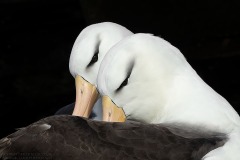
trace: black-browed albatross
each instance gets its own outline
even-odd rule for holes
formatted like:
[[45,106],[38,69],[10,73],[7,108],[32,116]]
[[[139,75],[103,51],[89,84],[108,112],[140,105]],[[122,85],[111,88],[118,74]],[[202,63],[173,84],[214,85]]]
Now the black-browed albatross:
[[218,132],[224,134],[228,139],[224,145],[219,147],[205,155],[202,159],[207,160],[240,160],[240,118],[238,114],[226,100],[203,81],[189,64],[179,50],[166,41],[161,38],[146,34],[135,34],[124,39],[109,50],[101,64],[98,75],[98,88],[103,98],[103,118],[107,121],[119,121],[119,116],[121,121],[125,119],[133,119],[150,124],[165,124],[182,126],[183,130],[187,126],[195,130],[207,132],[212,131]]
[[[76,39],[71,52],[69,63],[69,68],[72,75],[75,79],[76,91],[76,100],[74,106],[73,115],[78,116],[86,117],[88,118],[92,111],[92,107],[95,114],[92,118],[96,120],[102,120],[102,110],[101,99],[99,99],[98,92],[96,88],[96,83],[97,75],[101,61],[109,49],[115,44],[125,37],[134,34],[124,27],[115,23],[109,22],[104,22],[91,25],[82,30],[78,37]],[[67,111],[71,111],[71,106],[74,104],[70,104],[70,105],[57,112],[57,115]]]
[[[0,140],[0,157],[3,159],[94,159],[102,159],[106,160],[111,159],[167,159],[171,160],[182,159],[199,159],[208,152],[215,148],[223,145],[226,140],[226,137],[218,133],[212,132],[207,133],[203,132],[193,132],[187,129],[182,129],[177,126],[165,124],[155,125],[129,121],[126,123],[110,123],[94,121],[67,115],[69,116],[56,116],[48,117],[32,124],[27,127],[23,128],[12,134]],[[182,136],[183,135],[187,136],[187,138]]]

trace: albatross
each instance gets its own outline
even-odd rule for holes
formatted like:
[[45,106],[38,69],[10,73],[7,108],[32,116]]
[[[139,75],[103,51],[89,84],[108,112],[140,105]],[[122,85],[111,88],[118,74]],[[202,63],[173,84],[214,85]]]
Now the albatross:
[[76,39],[71,52],[69,63],[69,68],[72,75],[75,79],[76,93],[76,99],[75,104],[71,104],[63,108],[55,114],[61,114],[65,112],[65,114],[68,110],[72,111],[71,107],[74,105],[73,113],[72,114],[76,116],[89,117],[93,108],[93,113],[95,113],[95,116],[93,116],[93,119],[100,120],[102,119],[102,111],[101,98],[100,100],[96,85],[97,76],[100,64],[103,58],[109,49],[115,44],[123,38],[127,36],[134,34],[126,28],[122,26],[115,23],[109,22],[104,22],[91,25],[82,30],[78,37]]
[[[152,124],[128,120],[127,122],[123,123],[114,122],[112,123],[92,120],[77,116],[65,115],[56,115],[42,119],[26,127],[21,128],[16,132],[5,137],[0,140],[0,159],[60,159],[86,159],[97,160],[102,159],[107,160],[120,159],[137,160],[135,159],[177,160],[181,159],[188,160],[198,160],[210,151],[223,145],[227,139],[225,135],[214,131],[210,132],[200,132],[198,131],[192,132],[191,128],[186,127],[183,129],[177,125],[173,124]],[[82,78],[82,76],[90,72],[84,74],[76,72],[72,69],[72,73],[76,78],[78,74],[80,79],[87,79],[88,76]],[[106,43],[104,34],[99,34],[99,39],[101,36],[101,46]],[[90,79],[86,80],[94,84]]]
[[[240,160],[240,118],[238,114],[225,98],[220,95],[202,80],[196,72],[187,61],[181,52],[175,47],[163,39],[149,34],[143,34],[139,33],[126,38],[110,49],[101,64],[98,76],[98,89],[103,97],[103,120],[113,122],[120,122],[129,119],[135,120],[149,124],[163,124],[176,125],[184,130],[185,126],[193,131],[210,132],[214,131],[222,134],[226,136],[227,140],[224,145],[213,150],[206,154],[202,159],[207,160]],[[184,134],[179,134],[186,138]]]

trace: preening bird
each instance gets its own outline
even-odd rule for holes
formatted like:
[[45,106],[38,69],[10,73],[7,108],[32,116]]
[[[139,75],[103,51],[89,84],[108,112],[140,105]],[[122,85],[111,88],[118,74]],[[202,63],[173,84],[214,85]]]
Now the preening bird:
[[228,139],[224,145],[208,153],[202,159],[211,160],[225,160],[227,159],[236,160],[240,159],[240,119],[238,114],[228,102],[201,79],[185,58],[181,52],[164,39],[147,34],[136,34],[126,38],[110,49],[101,64],[98,76],[98,88],[103,97],[103,119],[106,121],[125,121],[125,119],[130,119],[150,124],[163,124],[176,125],[183,129],[190,126],[193,132],[195,131],[210,132],[215,131],[225,135]]
[[[221,97],[216,93],[201,80],[187,62],[181,53],[167,42],[159,38],[143,34],[132,35],[130,31],[126,30],[120,35],[115,33],[121,26],[114,24],[112,30],[108,23],[103,23],[101,29],[91,26],[82,31],[75,43],[71,54],[69,68],[76,81],[76,102],[73,114],[78,116],[65,115],[48,117],[21,129],[0,140],[0,158],[5,159],[75,159],[108,160],[123,159],[134,160],[138,159],[165,160],[198,160],[204,157],[208,158],[212,154],[222,148],[231,145],[230,141],[237,145],[237,140],[233,138],[232,130],[236,130],[238,123],[234,123],[238,115],[223,98],[218,98],[225,103],[226,107],[220,107],[225,113],[216,117],[226,118],[219,123],[208,117],[213,111],[211,107],[203,106],[209,103],[203,101],[202,108],[196,108],[200,115],[194,112],[194,106],[188,105],[187,101],[198,104],[199,101],[195,92],[187,93],[187,90],[192,91],[191,87],[186,85],[191,82],[191,78],[196,79],[196,92],[201,93],[206,89],[217,97]],[[93,105],[98,97],[97,87],[103,96],[103,120],[108,121],[129,121],[122,123],[97,121],[84,118],[89,116]],[[204,117],[203,112],[206,108],[210,110],[203,121]],[[196,115],[196,119],[189,119],[190,112]],[[229,124],[228,128],[223,129],[225,124]],[[99,72],[98,71],[101,61],[102,63]],[[206,125],[207,120],[212,120]],[[109,37],[114,38],[109,41]],[[199,84],[202,88],[197,88]],[[229,131],[229,135],[224,131]],[[227,156],[229,152],[224,152]],[[233,117],[224,116],[225,114]],[[98,82],[96,79],[98,73]]]

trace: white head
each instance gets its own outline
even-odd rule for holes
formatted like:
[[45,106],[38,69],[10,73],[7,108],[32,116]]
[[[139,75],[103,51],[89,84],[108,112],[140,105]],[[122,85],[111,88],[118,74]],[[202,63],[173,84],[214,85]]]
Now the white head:
[[203,158],[206,159],[239,159],[239,137],[240,133],[239,120],[239,116],[226,101],[207,85],[204,82],[196,73],[188,63],[180,51],[169,43],[163,39],[146,34],[135,34],[124,39],[112,48],[109,51],[102,62],[99,70],[97,82],[99,91],[103,96],[103,117],[105,121],[123,121],[127,118],[148,123],[171,123],[175,125],[182,124],[195,124],[189,128],[197,127],[198,132],[201,127],[216,132],[227,133],[229,140],[223,146],[212,151]]
[[94,85],[96,85],[97,74],[99,69],[99,67],[103,58],[109,49],[118,42],[125,37],[133,34],[133,33],[124,27],[115,23],[107,22],[103,22],[105,23],[100,23],[91,25],[87,27],[83,30],[82,31],[77,38],[72,49],[72,50],[69,62],[69,68],[71,73],[73,77],[76,77],[76,75],[79,75],[89,82]]
[[103,58],[109,49],[123,38],[127,36],[134,34],[124,27],[114,23],[106,22],[104,23],[100,23],[91,25],[87,27],[80,33],[75,42],[70,56],[69,67],[71,73],[75,79],[76,87],[76,100],[73,115],[81,116],[85,117],[89,117],[92,110],[92,108],[98,97],[98,93],[96,87],[96,81],[99,68],[101,62]]
[[163,39],[147,34],[136,34],[122,40],[112,48],[108,52],[101,64],[98,76],[98,88],[101,94],[109,96],[110,98],[117,106],[122,107],[125,114],[128,119],[136,119],[139,121],[151,123],[164,112],[158,107],[167,104],[169,87],[170,89],[173,78],[176,74],[181,74],[189,65],[179,50]]

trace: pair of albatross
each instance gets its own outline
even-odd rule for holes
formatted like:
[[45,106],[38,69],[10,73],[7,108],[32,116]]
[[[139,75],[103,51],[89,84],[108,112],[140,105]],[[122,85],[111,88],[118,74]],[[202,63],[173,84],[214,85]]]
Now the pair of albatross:
[[[133,34],[125,28],[113,23],[101,23],[86,28],[79,36],[74,45],[70,59],[70,70],[76,81],[76,101],[73,114],[85,117],[90,115],[92,107],[98,96],[96,87],[103,97],[103,119],[109,122],[130,120],[125,123],[110,123],[91,120],[73,116],[54,116],[43,119],[8,136],[0,141],[0,155],[4,158],[11,158],[25,156],[19,153],[43,153],[55,159],[167,159],[175,159],[236,160],[240,159],[239,151],[240,147],[240,123],[239,116],[229,103],[206,84],[189,65],[181,52],[163,39],[147,34]],[[80,51],[85,54],[80,57]]]

